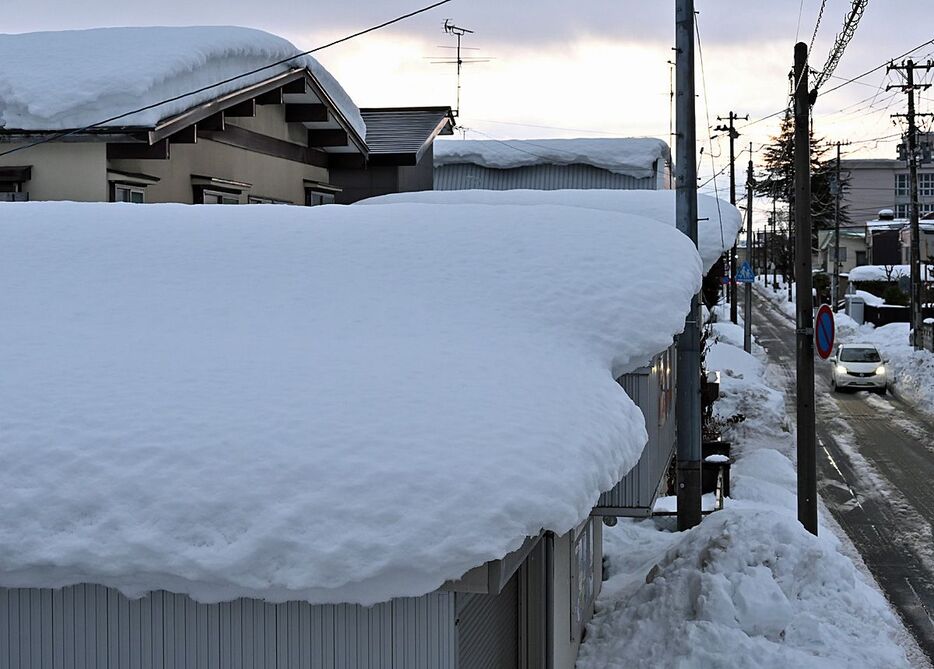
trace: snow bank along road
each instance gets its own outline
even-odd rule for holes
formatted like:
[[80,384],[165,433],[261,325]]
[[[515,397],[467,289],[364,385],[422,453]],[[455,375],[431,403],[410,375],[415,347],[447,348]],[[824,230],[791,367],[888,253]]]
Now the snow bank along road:
[[[817,362],[816,382],[819,491],[826,505],[859,551],[869,569],[929,659],[934,659],[934,542],[931,537],[934,520],[934,422],[912,406],[892,396],[881,397],[863,392],[852,394],[834,394],[830,392],[828,364]],[[790,389],[788,402],[794,404],[795,347],[793,322],[761,296],[754,295],[754,329],[776,371],[786,376]]]

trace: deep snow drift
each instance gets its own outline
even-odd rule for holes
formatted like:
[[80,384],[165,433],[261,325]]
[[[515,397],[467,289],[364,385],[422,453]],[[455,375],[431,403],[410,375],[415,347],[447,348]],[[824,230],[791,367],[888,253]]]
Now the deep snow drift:
[[584,164],[637,178],[645,178],[655,175],[656,162],[671,162],[670,149],[664,141],[654,138],[581,138],[575,139],[497,140],[441,140],[434,144],[434,166],[465,163],[475,164],[487,168],[508,169],[541,164],[565,165],[574,164]]
[[[0,126],[10,129],[51,130],[78,128],[269,65],[301,52],[287,40],[259,30],[226,26],[200,27],[129,27],[0,35]],[[114,126],[152,126],[165,119],[211,99],[301,66],[309,69],[360,136],[365,139],[366,127],[355,104],[333,76],[311,56],[304,56],[208,90],[110,123]]]
[[753,356],[742,351],[742,327],[718,322],[707,358],[710,368],[721,370],[721,398],[715,407],[722,420],[741,413],[747,420],[729,426],[724,437],[733,442],[736,461],[732,471],[732,496],[725,509],[709,516],[695,529],[681,534],[661,531],[651,522],[624,522],[604,532],[609,577],[598,600],[598,612],[589,627],[577,667],[581,669],[644,667],[654,669],[712,667],[723,669],[810,667],[908,667],[908,662],[899,643],[905,633],[882,596],[846,556],[822,513],[820,538],[808,534],[796,521],[795,473],[790,457],[794,449],[794,434],[785,413],[783,393],[767,384],[763,353],[757,345]]
[[[356,204],[361,205],[405,203],[511,205],[562,205],[645,216],[670,226],[675,226],[675,191],[612,190],[555,190],[551,191],[523,190],[493,191],[489,190],[427,191],[391,194],[367,199]],[[698,248],[707,271],[727,248],[731,248],[742,225],[742,216],[736,207],[712,197],[698,195]],[[664,272],[667,265],[667,258],[660,256],[654,265],[648,265],[649,271]]]
[[[209,602],[241,595],[326,602],[370,603],[427,592],[487,560],[501,557],[544,528],[564,533],[587,517],[596,499],[636,463],[646,440],[643,416],[613,378],[644,364],[682,329],[689,299],[700,287],[701,261],[685,236],[651,219],[564,207],[459,206],[315,207],[9,203],[0,205],[0,424],[5,462],[0,472],[0,586],[52,586],[85,581],[118,587],[130,595],[161,587]],[[664,256],[666,272],[648,271]]]

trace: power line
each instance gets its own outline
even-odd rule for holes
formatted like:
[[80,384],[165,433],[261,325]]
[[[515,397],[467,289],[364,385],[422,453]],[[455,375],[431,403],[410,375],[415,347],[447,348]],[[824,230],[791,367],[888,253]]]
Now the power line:
[[[695,16],[695,31],[697,39],[698,51],[701,72],[702,86],[704,94],[704,104],[706,117],[708,142],[711,164],[711,169],[714,170],[715,166],[713,152],[713,141],[710,135],[711,122],[709,108],[709,101],[707,88],[703,54],[701,38],[699,30],[699,20]],[[713,182],[719,222],[721,242],[721,249],[725,247],[725,242],[723,230],[722,214],[718,189],[716,179],[716,173],[712,179]]]
[[146,105],[130,111],[116,115],[82,127],[57,133],[45,138],[0,153],[0,157],[73,135],[78,134],[157,107],[186,98],[281,65],[289,63],[297,59],[326,49],[400,22],[431,10],[448,3],[453,0],[439,0],[434,3],[340,38],[318,47],[301,52],[294,55],[260,67],[229,77],[221,81],[208,85]]

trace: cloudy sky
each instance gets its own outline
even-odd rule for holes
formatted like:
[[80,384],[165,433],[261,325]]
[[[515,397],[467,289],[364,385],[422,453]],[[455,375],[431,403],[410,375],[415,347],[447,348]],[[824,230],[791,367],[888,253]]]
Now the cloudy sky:
[[[455,104],[454,66],[431,62],[451,55],[454,39],[441,31],[444,18],[475,31],[465,39],[466,55],[491,59],[467,66],[463,79],[461,122],[468,138],[513,138],[574,136],[647,135],[668,139],[670,66],[674,32],[674,1],[588,0],[572,3],[555,0],[452,0],[449,4],[385,30],[365,36],[317,54],[360,105]],[[727,144],[719,139],[707,140],[707,111],[712,125],[730,110],[758,119],[785,107],[794,40],[810,41],[822,0],[696,0],[704,68],[698,72],[698,138],[706,143],[700,172],[707,177],[724,166]],[[234,24],[260,28],[285,36],[302,48],[309,48],[420,7],[429,0],[346,0],[336,3],[289,0],[198,0],[162,0],[156,4],[131,0],[33,0],[29,12],[7,13],[3,29],[14,32],[124,25]],[[815,133],[828,139],[855,142],[844,150],[855,157],[892,157],[898,131],[889,114],[904,111],[905,96],[884,87],[898,78],[882,70],[820,98],[816,106]],[[931,21],[912,20],[930,14],[928,0],[873,0],[828,89],[934,38]],[[850,0],[827,0],[812,59],[823,63],[850,6]],[[775,118],[743,128],[739,145],[759,147],[778,129]],[[934,110],[934,91],[923,93],[919,111]],[[913,54],[921,61],[934,56],[934,43]]]

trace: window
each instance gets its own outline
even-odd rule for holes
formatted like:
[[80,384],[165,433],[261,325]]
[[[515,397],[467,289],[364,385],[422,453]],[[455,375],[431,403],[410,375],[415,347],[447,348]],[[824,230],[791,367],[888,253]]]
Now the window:
[[[910,218],[910,205],[906,203],[907,204],[900,204],[896,206],[896,217],[906,219]],[[919,203],[919,216],[923,217],[928,214],[934,213],[934,203]]]
[[909,196],[909,174],[895,174],[896,183],[895,184],[896,196]]
[[198,175],[192,174],[192,203],[197,204],[241,204],[243,200],[243,194],[253,187],[251,183],[236,181],[231,179]]
[[214,191],[204,190],[202,202],[204,204],[240,204],[240,198],[236,195]]
[[333,193],[317,191],[310,188],[306,189],[306,206],[315,206],[335,203],[335,194]]
[[847,247],[843,246],[840,246],[839,251],[839,256],[837,260],[842,263],[847,261]]
[[248,204],[274,204],[278,205],[289,204],[293,204],[287,201],[278,199],[260,196],[250,195],[248,198]]
[[113,202],[145,203],[145,189],[142,187],[119,184],[114,184],[114,189]]
[[336,200],[336,195],[343,189],[328,183],[320,182],[309,179],[304,179],[305,193],[305,206],[313,206],[334,204]]
[[31,179],[31,166],[12,166],[8,167],[0,167],[0,201],[28,201],[28,193],[24,191],[25,183]]
[[856,266],[861,266],[867,264],[867,251],[856,251]]
[[923,173],[919,175],[919,195],[922,197],[930,197],[934,196],[934,173]]

